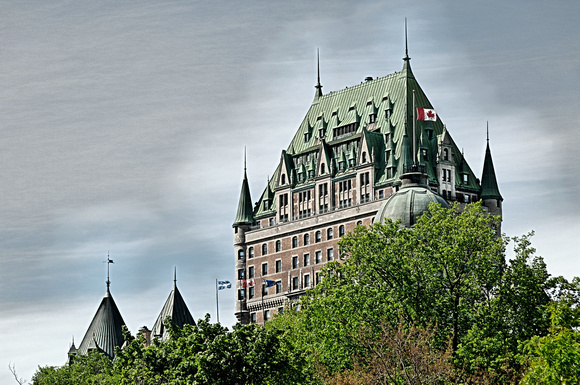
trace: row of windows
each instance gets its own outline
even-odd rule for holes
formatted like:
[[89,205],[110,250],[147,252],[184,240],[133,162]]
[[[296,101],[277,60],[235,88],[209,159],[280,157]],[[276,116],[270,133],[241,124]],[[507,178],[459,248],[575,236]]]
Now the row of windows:
[[[304,274],[302,278],[302,282],[303,286],[300,286],[300,277],[296,276],[292,278],[290,290],[294,291],[296,290],[307,289],[311,288],[311,283],[310,274]],[[275,289],[275,294],[279,294],[282,293],[282,281],[278,280],[272,285]],[[248,289],[248,299],[253,299],[256,294],[255,287],[251,285]],[[238,289],[238,300],[244,300],[246,295],[246,289]],[[269,286],[262,284],[261,291],[262,296],[267,296],[269,293]],[[320,272],[315,272],[315,285],[319,284],[321,280]]]
[[[311,265],[310,254],[306,252],[303,256],[303,262],[302,266],[305,267]],[[326,261],[332,261],[334,258],[334,253],[333,248],[328,248],[326,254]],[[314,263],[318,264],[322,263],[322,252],[316,250],[315,255]],[[292,256],[292,270],[300,267],[298,256]],[[251,279],[255,277],[255,266],[248,266],[248,279]],[[282,261],[278,259],[275,263],[275,273],[278,273],[282,272]],[[268,274],[268,263],[266,262],[261,265],[261,271],[263,276]],[[246,279],[244,269],[238,269],[238,279],[241,280]]]
[[[316,231],[314,237],[314,241],[317,243],[322,241],[322,231]],[[306,233],[303,237],[303,246],[306,246],[310,244],[310,234]],[[326,239],[329,240],[333,239],[333,228],[328,228],[326,232]],[[299,245],[299,240],[297,236],[292,237],[292,248],[297,248]],[[275,241],[275,252],[280,252],[282,249],[282,245],[280,240]],[[265,242],[261,247],[262,249],[262,255],[268,255],[268,246]],[[248,258],[252,258],[255,256],[254,247],[250,247],[248,250]],[[345,233],[345,228],[342,224],[339,228],[339,236],[342,237]],[[240,249],[238,252],[238,259],[242,259],[245,257],[244,250]]]

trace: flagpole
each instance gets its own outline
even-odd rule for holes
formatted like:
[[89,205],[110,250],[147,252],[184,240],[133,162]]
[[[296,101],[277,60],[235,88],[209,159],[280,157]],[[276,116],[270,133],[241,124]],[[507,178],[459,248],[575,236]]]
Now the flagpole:
[[215,283],[216,295],[216,309],[217,319],[217,323],[219,323],[219,297],[218,292],[219,294],[218,287],[218,282],[217,278]]
[[415,96],[415,90],[413,90],[413,166],[417,166],[416,158],[417,154],[416,153],[416,117]]

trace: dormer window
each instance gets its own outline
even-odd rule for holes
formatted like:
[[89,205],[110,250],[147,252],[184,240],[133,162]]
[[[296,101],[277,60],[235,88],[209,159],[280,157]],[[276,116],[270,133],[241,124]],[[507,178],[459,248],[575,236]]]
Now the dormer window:
[[362,163],[366,163],[367,161],[367,157],[366,152],[363,152],[362,157]]
[[354,167],[355,163],[355,160],[354,159],[350,159],[349,162],[349,167]]
[[308,132],[304,134],[304,142],[307,143],[310,139],[311,136],[310,133],[309,134]]
[[443,152],[443,160],[448,161],[449,159],[449,153],[448,149],[444,149]]
[[264,209],[264,210],[268,210],[270,206],[270,201],[268,200],[264,200],[264,205],[263,203]]
[[325,174],[325,164],[323,164],[325,163],[321,164],[321,174]]
[[281,179],[281,185],[287,184],[286,183],[286,175],[284,174],[282,174]]
[[462,174],[463,179],[463,183],[464,185],[468,185],[469,183],[469,175],[467,174]]
[[377,118],[376,114],[370,114],[369,117],[369,123],[375,123],[376,121],[376,116]]
[[386,109],[385,112],[385,117],[387,120],[390,119],[391,111],[390,109]]
[[314,178],[315,174],[315,171],[313,170],[309,170],[308,175],[309,178]]
[[427,160],[427,151],[426,149],[422,149],[422,152],[423,160]]
[[344,171],[346,168],[346,162],[344,161],[340,161],[339,164],[339,171]]
[[324,129],[320,129],[319,132],[319,138],[321,139],[325,137],[325,131]]

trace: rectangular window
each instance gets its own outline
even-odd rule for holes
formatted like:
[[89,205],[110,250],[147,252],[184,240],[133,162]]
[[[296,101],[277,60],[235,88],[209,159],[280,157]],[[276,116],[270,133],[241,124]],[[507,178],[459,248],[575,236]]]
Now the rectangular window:
[[315,275],[315,284],[319,284],[321,280],[321,277],[319,272],[316,272]]
[[256,313],[251,313],[250,317],[251,319],[251,323],[255,323],[257,322],[256,317]]
[[239,291],[238,289],[238,300],[243,300],[245,297],[245,291],[244,289],[240,289]]
[[332,261],[333,259],[333,248],[329,248],[331,249],[327,249],[327,261]]
[[264,315],[264,321],[268,321],[270,318],[270,312],[269,310],[265,310]]
[[299,267],[298,264],[298,256],[293,256],[292,259],[292,267],[293,269],[297,269]]
[[280,314],[284,314],[283,313],[284,308],[283,307],[279,307],[278,309],[278,313]]
[[262,296],[266,296],[268,293],[268,288],[264,283],[262,286]]
[[304,287],[305,289],[310,288],[310,277],[307,273],[305,276],[304,274]]
[[248,295],[249,299],[255,298],[254,297],[255,293],[255,289],[252,285],[252,287],[249,287],[249,293]]
[[299,278],[297,277],[293,277],[292,282],[292,289],[294,290],[298,290],[299,288]]
[[282,292],[282,282],[280,281],[276,281],[276,293],[278,294]]
[[268,274],[268,265],[267,263],[263,263],[262,266],[262,276]]
[[282,268],[282,264],[281,260],[276,260],[276,273],[277,273],[281,272]]
[[309,266],[310,262],[310,258],[309,254],[304,254],[303,258],[304,260],[304,265],[302,266]]
[[380,190],[379,193],[379,199],[383,199],[384,197],[384,190]]
[[238,269],[238,280],[243,280],[245,275],[245,273],[244,269]]
[[318,264],[322,262],[321,251],[316,251],[315,254],[315,263]]
[[248,269],[248,277],[250,278],[254,278],[254,266],[250,266]]

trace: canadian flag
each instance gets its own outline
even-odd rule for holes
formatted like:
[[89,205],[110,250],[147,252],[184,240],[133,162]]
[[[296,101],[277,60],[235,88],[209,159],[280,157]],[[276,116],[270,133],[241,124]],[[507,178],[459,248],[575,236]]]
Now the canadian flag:
[[437,115],[435,110],[431,109],[417,108],[417,120],[426,121],[436,121],[437,119]]
[[245,288],[248,286],[254,286],[254,280],[242,280],[242,287]]

